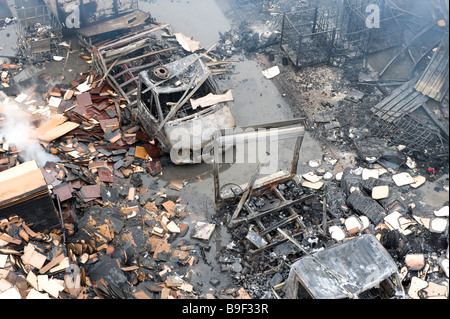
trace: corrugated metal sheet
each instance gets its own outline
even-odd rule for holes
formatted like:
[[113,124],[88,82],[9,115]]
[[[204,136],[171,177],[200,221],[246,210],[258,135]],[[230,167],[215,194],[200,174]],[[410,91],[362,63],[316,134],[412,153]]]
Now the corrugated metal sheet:
[[414,79],[405,83],[396,89],[388,96],[377,104],[370,110],[378,117],[388,122],[394,122],[404,116],[404,115],[412,112],[419,107],[430,98],[413,89],[417,79]]
[[428,65],[420,78],[417,82],[414,88],[419,92],[439,102],[442,100],[449,87],[449,79],[448,81],[449,73],[449,35],[447,32],[443,38],[440,45],[434,54]]
[[[393,274],[397,272],[397,266],[389,254],[373,235],[367,234],[315,253],[311,256],[305,256],[291,266],[291,272],[294,272],[304,287],[308,290],[312,297],[319,299],[330,299],[351,297],[352,294],[356,295],[375,286]],[[288,282],[292,278],[291,273]]]

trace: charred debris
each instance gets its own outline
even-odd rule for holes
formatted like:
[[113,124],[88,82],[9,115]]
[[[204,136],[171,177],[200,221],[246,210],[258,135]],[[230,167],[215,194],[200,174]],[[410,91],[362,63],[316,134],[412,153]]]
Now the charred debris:
[[[441,207],[431,207],[422,203],[420,189],[448,172],[448,7],[435,0],[430,15],[410,22],[412,16],[417,18],[415,2],[380,1],[383,28],[367,30],[361,17],[366,1],[341,1],[331,8],[320,1],[230,1],[228,15],[235,17],[234,29],[221,35],[220,44],[204,49],[193,38],[171,30],[170,25],[156,22],[149,14],[136,9],[137,1],[125,1],[120,15],[104,10],[104,16],[86,16],[71,42],[62,38],[60,11],[42,2],[23,2],[15,0],[16,15],[4,23],[17,23],[19,52],[16,57],[3,58],[1,66],[1,128],[9,127],[11,110],[19,121],[32,127],[26,145],[10,141],[0,128],[0,298],[134,299],[357,298],[400,298],[421,299],[448,298],[448,201]],[[256,170],[247,184],[220,187],[218,163],[212,161],[216,209],[210,222],[191,221],[189,208],[178,198],[168,197],[164,189],[144,185],[143,177],[164,175],[164,166],[169,165],[170,129],[194,118],[200,120],[227,117],[227,121],[215,122],[218,131],[236,126],[228,105],[233,100],[232,93],[219,91],[215,79],[232,75],[238,52],[258,59],[267,70],[279,60],[282,72],[271,76],[280,88],[289,90],[288,81],[305,95],[305,107],[299,119],[266,124],[296,136],[291,169],[261,178]],[[202,290],[203,283],[191,280],[210,249],[210,240],[218,225],[227,227],[231,239],[217,250],[218,275],[208,282],[216,288],[222,275],[232,279],[232,284],[220,290]],[[73,56],[85,69],[64,82],[42,73],[32,86],[24,87],[13,78],[31,65],[49,64],[66,67],[68,58]],[[330,154],[299,164],[302,142],[306,131],[329,148],[351,149],[356,155],[350,165]],[[319,84],[314,69],[325,65],[344,72],[346,84],[336,82],[312,110],[309,89]],[[366,63],[380,52],[392,52],[388,60],[376,71]],[[54,158],[38,164],[28,152],[30,143]],[[412,63],[411,72],[404,77],[388,71],[406,60]],[[167,187],[179,192],[184,186],[183,180],[173,180]],[[448,179],[436,187],[448,193]],[[79,42],[81,50],[75,50],[74,38]],[[307,172],[298,173],[298,166]]]

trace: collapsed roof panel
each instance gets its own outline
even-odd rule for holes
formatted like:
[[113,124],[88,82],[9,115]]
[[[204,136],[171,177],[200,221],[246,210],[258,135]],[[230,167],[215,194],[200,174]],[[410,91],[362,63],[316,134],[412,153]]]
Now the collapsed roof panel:
[[412,80],[405,83],[393,91],[391,94],[381,101],[371,109],[374,114],[379,117],[383,120],[390,122],[396,121],[404,115],[410,113],[419,107],[429,98],[418,92],[414,89],[415,80]]
[[78,31],[81,35],[88,37],[122,29],[124,29],[136,27],[144,23],[148,19],[150,15],[146,13],[139,10],[137,10],[123,16],[106,21],[105,22],[89,26]]
[[441,43],[437,49],[422,75],[413,88],[419,92],[439,102],[442,101],[449,87],[448,77],[449,75],[449,35],[448,32],[443,36]]

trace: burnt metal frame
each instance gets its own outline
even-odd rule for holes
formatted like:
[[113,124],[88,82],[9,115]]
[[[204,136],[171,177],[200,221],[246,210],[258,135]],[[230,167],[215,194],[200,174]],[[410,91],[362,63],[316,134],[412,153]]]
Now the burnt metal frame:
[[[329,63],[333,52],[333,46],[336,36],[336,26],[330,29],[326,29],[329,27],[328,23],[322,23],[327,20],[323,17],[322,17],[318,7],[314,9],[308,9],[292,14],[307,15],[313,13],[313,19],[312,23],[308,23],[297,26],[294,24],[287,14],[283,14],[280,47],[283,52],[284,52],[294,65],[299,68],[324,63]],[[311,61],[306,62],[301,59],[301,55],[308,55],[302,47],[302,41],[310,37],[312,40],[323,53],[324,57],[317,57]],[[305,32],[297,30],[304,27],[310,27],[310,31]],[[293,29],[293,38],[286,32],[287,28]],[[292,46],[295,53],[295,58],[287,47]]]
[[[102,81],[106,80],[112,87],[116,89],[127,102],[131,106],[137,103],[136,93],[138,92],[138,73],[144,69],[151,67],[160,63],[159,53],[175,49],[175,47],[157,51],[153,51],[137,57],[129,58],[125,58],[130,54],[144,48],[151,48],[151,41],[128,50],[121,54],[113,56],[115,58],[106,58],[107,51],[142,40],[148,39],[152,33],[167,27],[167,24],[162,24],[151,28],[142,30],[139,28],[134,29],[124,36],[118,39],[114,38],[105,43],[100,40],[98,43],[92,43],[92,37],[85,37],[78,32],[78,36],[80,40],[90,52],[97,69],[101,72],[103,76]],[[127,66],[127,63],[144,58],[151,55],[155,55],[155,59],[151,62],[144,65],[133,67]],[[120,76],[127,74],[131,77],[128,81],[122,81]],[[117,67],[121,67],[124,69],[114,74],[110,73],[116,70]]]
[[[37,61],[46,60],[41,55],[49,52],[58,53],[59,49],[58,44],[62,38],[62,26],[44,2],[40,3],[36,1],[29,3],[26,1],[15,0],[15,7],[13,8],[15,31],[18,37],[17,42],[22,53],[32,60]],[[51,26],[51,29],[53,36],[46,38],[37,40],[29,39],[27,28],[37,23]]]
[[[296,68],[300,68],[323,63],[330,63],[332,59],[341,57],[352,58],[363,58],[367,55],[400,45],[401,41],[397,40],[403,37],[403,28],[397,19],[407,15],[403,12],[399,13],[394,12],[385,5],[385,0],[372,1],[366,0],[345,0],[343,4],[327,7],[318,7],[295,12],[283,15],[281,33],[280,48]],[[368,29],[365,23],[365,16],[362,11],[369,3],[377,3],[380,7],[380,24],[384,25],[392,22],[396,24],[397,28],[391,28],[381,27],[377,29]],[[319,56],[309,57],[310,62],[301,57],[315,54],[303,49],[302,40],[309,37],[319,49],[326,53]],[[386,36],[391,42],[381,48],[371,49],[375,41],[385,43]],[[353,49],[354,55],[347,55],[350,45]],[[297,18],[297,25],[292,21]]]
[[[347,27],[341,26],[341,35],[346,38],[359,36],[362,43],[358,43],[362,56],[374,53],[398,46],[402,43],[399,39],[403,37],[403,25],[397,20],[407,14],[403,12],[398,13],[386,4],[386,0],[344,0],[344,4],[345,10],[343,11],[345,15],[341,20],[347,22]],[[364,22],[366,18],[363,12],[369,4],[376,4],[380,9],[380,28],[374,28],[368,29]],[[385,45],[372,50],[373,42],[383,43]],[[397,26],[396,28],[386,27],[386,23],[390,23],[392,22]]]
[[375,115],[372,115],[369,121],[363,126],[370,131],[359,138],[363,138],[369,135],[379,138],[387,138],[391,145],[404,144],[409,148],[423,153],[424,148],[428,146],[440,144],[443,149],[442,154],[446,154],[448,151],[448,138],[444,137],[440,134],[440,128],[432,129],[427,124],[422,122],[418,119],[410,114],[403,114],[397,121],[393,122],[386,121]]
[[[393,96],[392,94],[384,99],[388,102],[380,107],[373,107],[370,118],[361,129],[367,128],[368,132],[359,137],[364,138],[369,135],[381,138],[385,138],[392,144],[405,144],[410,149],[422,152],[424,148],[430,145],[441,145],[443,154],[448,153],[448,131],[436,120],[428,109],[426,103],[429,98],[416,91],[412,86],[417,82],[417,78],[414,78],[396,89],[397,95]],[[423,110],[438,127],[433,127],[413,116],[412,112],[419,108]],[[417,102],[411,101],[400,109],[397,107],[400,101],[406,100],[410,94],[415,94]]]
[[[260,229],[259,237],[266,237],[269,241],[273,241],[269,233],[275,230],[285,238],[276,242],[272,242],[262,247],[249,251],[252,254],[274,247],[285,242],[290,241],[305,252],[303,248],[294,238],[304,233],[306,226],[302,220],[300,215],[296,212],[293,206],[316,196],[312,194],[306,195],[294,200],[286,200],[280,191],[275,187],[271,187],[270,189],[278,200],[280,200],[280,205],[271,209],[265,211],[259,212],[254,211],[249,205],[247,201],[248,196],[253,192],[253,188],[262,160],[247,185],[245,190],[240,187],[242,196],[229,224],[230,227],[246,222],[254,221]],[[219,211],[221,202],[223,201],[220,190],[219,173],[219,158],[221,147],[223,147],[223,136],[224,130],[216,131],[213,142],[213,172],[215,196],[215,211]],[[278,178],[267,181],[256,189],[262,189],[265,187],[269,187],[273,184],[291,180],[299,189],[300,187],[295,177],[296,176],[300,150],[304,135],[304,131],[300,131],[297,135],[289,174],[280,176]],[[290,216],[267,228],[263,224],[260,218],[265,216],[286,209]],[[290,126],[298,124],[305,125],[305,118],[298,119],[256,126],[249,126],[252,128],[286,128]],[[303,230],[291,236],[288,235],[279,228],[288,224],[294,222]],[[241,208],[245,208],[249,215],[246,217],[236,218]],[[326,214],[323,214],[322,229],[324,229],[327,223],[327,219]],[[233,134],[233,145],[235,145],[235,139]]]
[[[225,130],[217,130],[214,134],[212,151],[213,163],[213,173],[215,197],[215,207],[217,212],[223,199],[220,193],[219,166],[220,161],[219,157],[224,146],[235,146],[238,135],[242,137],[248,136],[249,138],[252,133],[247,133],[235,134],[224,136]],[[287,129],[298,126],[298,132],[289,133],[297,136],[289,176],[292,177],[296,174],[299,157],[299,153],[303,140],[306,124],[306,118],[299,118],[297,119],[264,124],[241,127],[244,131],[249,128],[258,129],[270,129],[275,128],[280,129],[282,134],[288,134]],[[225,138],[232,139],[231,145],[225,145],[226,143]],[[277,131],[279,141],[280,139],[280,132]],[[270,136],[270,132],[268,132],[266,136]],[[283,138],[288,138],[293,136],[287,136]]]

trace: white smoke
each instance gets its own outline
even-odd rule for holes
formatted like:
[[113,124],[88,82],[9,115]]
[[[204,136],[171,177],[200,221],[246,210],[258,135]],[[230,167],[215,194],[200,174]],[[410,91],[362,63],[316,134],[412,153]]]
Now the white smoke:
[[4,117],[0,129],[0,142],[5,142],[16,147],[20,152],[20,156],[26,161],[35,160],[39,167],[43,167],[48,162],[59,162],[60,158],[57,156],[46,152],[45,150],[33,136],[34,129],[29,117],[22,111],[17,103],[0,91],[0,109],[3,109],[2,115]]

